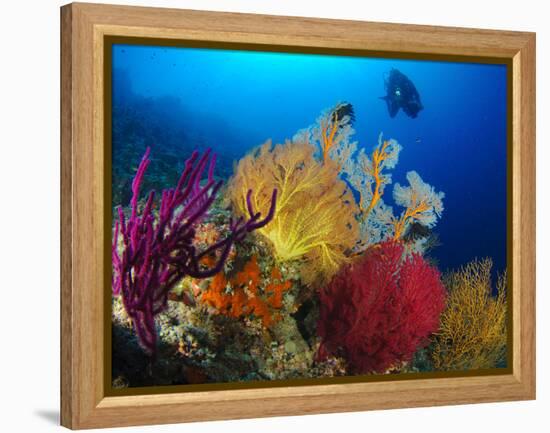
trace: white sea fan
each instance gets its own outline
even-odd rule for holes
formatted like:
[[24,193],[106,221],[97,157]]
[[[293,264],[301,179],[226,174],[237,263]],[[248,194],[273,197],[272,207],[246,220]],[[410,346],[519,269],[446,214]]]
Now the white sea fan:
[[[357,215],[362,241],[358,243],[357,250],[395,236],[403,236],[410,224],[416,221],[430,228],[434,227],[443,212],[443,203],[444,193],[435,191],[433,187],[422,181],[421,177],[414,171],[407,173],[408,186],[395,185],[393,192],[395,203],[406,209],[399,218],[394,216],[392,207],[383,203],[386,186],[392,184],[392,176],[389,171],[397,166],[402,146],[394,139],[385,140],[382,132],[378,137],[377,145],[370,154],[362,146],[359,150],[358,141],[351,141],[355,131],[351,124],[351,118],[347,115],[340,119],[336,128],[331,130],[334,107],[323,112],[309,128],[298,131],[291,141],[298,142],[308,142],[316,147],[315,158],[321,162],[326,155],[339,166],[342,177],[351,188],[362,212]],[[324,136],[333,131],[332,144],[327,153],[323,156]],[[426,243],[418,241],[415,245],[416,251],[421,251]],[[371,207],[376,189],[378,193],[376,204]],[[323,127],[328,129],[323,132]]]
[[351,128],[351,134],[344,136],[338,143],[338,145],[332,147],[329,152],[329,157],[339,165],[345,173],[345,167],[353,160],[353,156],[357,149],[357,141],[350,141],[349,138],[354,132]]
[[310,128],[305,128],[297,131],[294,135],[291,140],[292,143],[301,142],[311,143],[312,141],[311,131]]
[[[333,139],[331,148],[328,151],[328,155],[332,160],[336,162],[341,166],[349,160],[357,149],[357,142],[351,142],[350,139],[355,133],[351,123],[351,118],[348,114],[341,118],[343,119],[339,119],[336,131]],[[330,128],[333,126],[332,117],[334,113],[334,107],[331,108],[326,110],[317,118],[315,123],[305,130],[299,131],[300,137],[307,137],[307,141],[316,146],[316,150],[315,157],[320,160],[323,158],[323,126]],[[339,106],[343,103],[339,102],[335,107]]]
[[367,217],[360,223],[360,232],[362,239],[366,240],[366,245],[372,245],[388,239],[393,236],[394,220],[393,209],[380,200],[371,211]]
[[406,176],[410,186],[402,186],[398,183],[394,184],[393,195],[395,203],[408,209],[418,209],[423,203],[426,209],[416,213],[411,218],[411,222],[413,220],[418,222],[429,228],[433,228],[440,217],[444,209],[443,202],[445,195],[443,192],[436,192],[434,188],[423,181],[416,171],[409,171]]
[[[367,209],[373,199],[374,185],[375,180],[374,175],[375,168],[374,162],[363,147],[358,153],[356,158],[350,158],[343,167],[343,172],[346,173],[348,182],[360,195],[360,205],[362,209]],[[396,166],[402,146],[394,139],[387,140],[385,147],[382,133],[380,133],[378,140],[378,145],[376,148],[379,152],[384,147],[384,151],[385,156],[378,167],[380,182],[379,192],[383,195],[386,186],[392,183],[392,175],[385,170],[392,169]]]
[[[398,161],[399,154],[403,147],[394,139],[389,139],[388,144],[386,150],[388,157],[384,160],[383,164],[383,168],[388,169],[393,169],[397,165]],[[380,149],[383,144],[383,133],[381,132],[378,139],[378,145]]]
[[[388,139],[385,149],[386,157],[382,162],[380,167],[381,189],[380,193],[383,193],[385,186],[392,183],[392,178],[391,173],[389,173],[385,170],[393,169],[397,165],[399,157],[402,147],[395,139]],[[380,133],[378,141],[378,149],[382,149],[384,142],[382,133]]]
[[347,180],[352,187],[359,193],[360,199],[360,205],[362,209],[368,207],[372,199],[373,190],[372,186],[374,179],[371,174],[372,170],[372,163],[369,157],[366,153],[364,149],[361,149],[356,158],[350,158],[343,167],[343,169],[347,176]]

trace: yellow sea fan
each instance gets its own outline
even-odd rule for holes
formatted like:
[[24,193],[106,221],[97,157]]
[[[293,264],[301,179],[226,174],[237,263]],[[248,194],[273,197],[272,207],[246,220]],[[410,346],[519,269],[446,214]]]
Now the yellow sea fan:
[[496,297],[491,296],[491,273],[492,261],[488,259],[473,261],[458,271],[451,274],[445,278],[445,284],[449,291],[447,306],[441,317],[441,325],[434,344],[433,356],[434,367],[438,370],[469,370],[494,368],[506,355],[507,330],[506,311],[506,275],[501,276],[498,281]]
[[295,140],[273,147],[270,140],[243,158],[236,167],[236,173],[229,186],[229,193],[232,203],[241,214],[246,215],[246,194],[249,189],[253,189],[252,206],[262,212],[269,209],[271,193],[275,187],[278,191],[276,212],[273,221],[257,231],[271,241],[276,259],[280,261],[303,259],[301,271],[303,281],[307,284],[327,281],[348,259],[347,254],[358,239],[358,230],[354,215],[358,211],[345,183],[338,177],[338,165],[328,159],[323,165],[314,158],[315,147],[304,140]]

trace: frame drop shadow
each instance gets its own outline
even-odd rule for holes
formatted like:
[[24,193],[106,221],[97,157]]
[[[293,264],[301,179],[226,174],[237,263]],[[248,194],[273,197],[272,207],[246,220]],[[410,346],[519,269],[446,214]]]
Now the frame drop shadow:
[[39,410],[35,410],[34,414],[39,417],[51,424],[58,425],[60,425],[60,415],[58,410],[48,409],[37,409]]

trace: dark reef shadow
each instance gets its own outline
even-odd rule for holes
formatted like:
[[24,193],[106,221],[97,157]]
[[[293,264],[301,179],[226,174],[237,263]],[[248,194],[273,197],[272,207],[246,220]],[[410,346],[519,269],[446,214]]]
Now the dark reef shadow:
[[50,423],[50,424],[59,425],[59,412],[58,410],[48,409],[39,409],[34,411],[34,414],[46,421]]

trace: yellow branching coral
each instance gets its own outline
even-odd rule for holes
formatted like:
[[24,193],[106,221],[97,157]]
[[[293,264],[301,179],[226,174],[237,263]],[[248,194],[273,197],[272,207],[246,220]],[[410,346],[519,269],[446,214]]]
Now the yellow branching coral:
[[449,292],[446,309],[442,312],[440,329],[436,337],[432,354],[434,366],[437,370],[468,370],[494,368],[506,355],[507,328],[506,323],[506,276],[501,276],[498,281],[496,297],[491,296],[491,275],[492,261],[488,259],[473,261],[458,271],[451,274],[444,279]]
[[269,141],[241,160],[236,168],[236,173],[229,186],[229,194],[236,209],[243,215],[247,212],[245,198],[248,190],[253,189],[252,205],[260,211],[269,207],[271,193],[275,187],[278,192],[277,206],[274,218],[269,224],[257,231],[271,241],[277,261],[303,260],[301,271],[303,283],[310,284],[330,278],[342,264],[348,261],[347,253],[354,245],[358,237],[357,223],[354,216],[357,212],[357,208],[345,184],[338,176],[339,169],[336,163],[329,159],[322,165],[314,158],[315,147],[306,140],[295,140],[273,147]]

